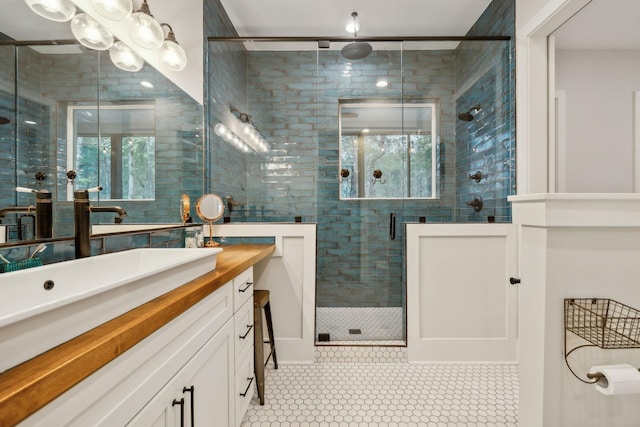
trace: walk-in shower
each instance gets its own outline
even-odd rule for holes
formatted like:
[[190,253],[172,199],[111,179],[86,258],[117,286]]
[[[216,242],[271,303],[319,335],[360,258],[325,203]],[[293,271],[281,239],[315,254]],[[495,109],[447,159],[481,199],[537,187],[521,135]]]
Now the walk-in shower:
[[[360,59],[345,58],[340,50],[354,39],[209,37],[208,70],[209,128],[227,114],[229,104],[252,112],[252,119],[272,145],[269,153],[241,153],[209,131],[211,178],[223,193],[238,194],[247,202],[232,213],[230,221],[293,222],[294,217],[317,224],[316,344],[350,343],[404,345],[406,338],[405,222],[486,222],[489,215],[497,222],[511,221],[506,196],[513,193],[513,72],[512,43],[509,36],[483,37],[394,37],[358,39],[371,45],[371,54]],[[479,213],[465,203],[480,191],[485,207]],[[370,121],[354,125],[343,133],[344,118],[365,117]],[[351,190],[358,187],[372,197],[345,197],[348,185]],[[344,106],[386,105],[379,111],[353,108],[342,114]],[[479,169],[489,177],[478,184],[468,177]],[[457,120],[465,112],[476,115],[473,121]],[[474,105],[483,105],[480,111],[469,111]],[[387,86],[376,84],[383,78]],[[420,121],[411,118],[420,113]]]

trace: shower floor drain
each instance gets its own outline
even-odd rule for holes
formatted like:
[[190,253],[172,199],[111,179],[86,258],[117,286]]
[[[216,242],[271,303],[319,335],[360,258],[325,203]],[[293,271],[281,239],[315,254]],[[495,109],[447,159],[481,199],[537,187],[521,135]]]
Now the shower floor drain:
[[362,332],[361,329],[349,329],[349,334],[352,335],[357,335],[355,334],[359,335],[363,333]]

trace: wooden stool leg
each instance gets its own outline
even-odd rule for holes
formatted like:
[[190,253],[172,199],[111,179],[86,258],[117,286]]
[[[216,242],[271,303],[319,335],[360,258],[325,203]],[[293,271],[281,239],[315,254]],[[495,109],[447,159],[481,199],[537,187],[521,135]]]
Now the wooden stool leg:
[[262,316],[261,307],[254,305],[254,370],[260,403],[263,406],[265,401],[264,384],[264,354],[263,333]]
[[270,344],[270,352],[272,356],[274,363],[275,369],[278,369],[277,357],[276,356],[275,341],[273,328],[271,312],[270,307],[270,303],[267,303],[264,308],[267,325],[268,333]]

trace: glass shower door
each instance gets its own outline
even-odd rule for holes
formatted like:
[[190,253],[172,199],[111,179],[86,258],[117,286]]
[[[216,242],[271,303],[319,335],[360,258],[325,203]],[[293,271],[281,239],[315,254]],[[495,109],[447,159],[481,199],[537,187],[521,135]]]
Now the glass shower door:
[[[316,342],[320,344],[353,343],[405,344],[405,311],[403,207],[407,189],[407,139],[402,130],[402,43],[372,43],[373,52],[364,59],[346,59],[338,49],[318,50],[316,95],[317,99],[318,175],[318,204],[316,322]],[[400,124],[400,128],[389,125],[390,120]]]

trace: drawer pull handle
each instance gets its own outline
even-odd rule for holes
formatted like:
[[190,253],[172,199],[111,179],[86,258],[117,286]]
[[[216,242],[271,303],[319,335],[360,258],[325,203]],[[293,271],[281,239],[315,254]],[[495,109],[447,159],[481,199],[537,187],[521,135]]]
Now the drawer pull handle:
[[183,427],[184,427],[184,398],[179,399],[181,400],[174,399],[172,405],[172,406],[179,405],[180,405],[180,421],[181,419],[180,426]]
[[190,404],[191,423],[191,427],[195,426],[194,420],[195,420],[195,406],[194,402],[195,398],[195,389],[193,385],[190,387],[183,387],[183,394],[187,392],[189,392],[191,396],[190,400],[191,406]]
[[255,325],[247,325],[247,329],[248,328],[245,334],[238,337],[241,339],[246,339],[246,337],[247,337],[254,326]]
[[253,282],[252,281],[248,281],[247,283],[246,281],[246,286],[244,288],[240,289],[239,288],[239,292],[243,293],[249,289],[253,284]]
[[246,396],[253,381],[254,377],[249,377],[251,378],[247,378],[247,379],[249,382],[246,389],[245,389],[244,393],[240,393],[240,396],[244,397]]

